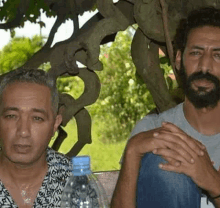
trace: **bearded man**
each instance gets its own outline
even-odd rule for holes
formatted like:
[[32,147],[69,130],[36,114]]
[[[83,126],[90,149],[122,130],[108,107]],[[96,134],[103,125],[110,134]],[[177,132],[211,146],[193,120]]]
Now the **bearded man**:
[[[179,72],[182,79],[185,96],[185,101],[173,108],[158,115],[156,114],[148,115],[141,120],[134,128],[125,149],[122,165],[117,184],[113,196],[111,207],[124,208],[179,208],[220,207],[220,175],[219,171],[220,161],[220,52],[220,10],[211,7],[207,8],[203,8],[191,12],[187,19],[181,21],[177,31],[175,40],[176,52],[176,67]],[[209,205],[206,205],[206,197],[209,201]]]

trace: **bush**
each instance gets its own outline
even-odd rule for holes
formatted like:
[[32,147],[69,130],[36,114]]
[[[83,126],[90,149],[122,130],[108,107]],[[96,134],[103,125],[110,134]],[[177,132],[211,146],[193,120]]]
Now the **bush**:
[[136,70],[130,54],[130,47],[132,39],[128,32],[125,31],[118,34],[114,43],[110,46],[106,45],[102,47],[100,59],[104,66],[104,70],[100,72],[97,72],[101,81],[101,92],[98,101],[89,109],[93,117],[100,122],[105,123],[104,128],[98,130],[98,134],[103,142],[115,142],[125,140],[129,135],[136,122],[147,114],[151,110],[155,107],[153,100],[144,82],[136,74]]

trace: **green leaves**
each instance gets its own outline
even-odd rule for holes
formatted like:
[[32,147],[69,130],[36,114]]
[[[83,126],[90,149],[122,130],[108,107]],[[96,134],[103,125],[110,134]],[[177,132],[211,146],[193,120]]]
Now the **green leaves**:
[[104,127],[99,130],[99,134],[104,142],[114,142],[124,140],[128,137],[132,129],[137,121],[146,115],[149,111],[155,107],[153,101],[152,97],[147,89],[146,85],[140,78],[136,76],[136,70],[131,57],[130,49],[132,38],[127,31],[119,32],[114,43],[110,46],[107,45],[101,48],[101,54],[100,58],[104,67],[104,71],[98,72],[101,82],[101,93],[97,102],[91,107],[90,111],[97,121],[105,123]]
[[[102,61],[104,68],[102,72],[97,72],[101,81],[101,93],[97,102],[89,108],[92,114],[94,119],[102,124],[102,128],[98,129],[98,134],[102,141],[108,143],[123,141],[129,137],[131,131],[136,123],[154,108],[155,106],[153,99],[146,85],[140,76],[136,73],[136,69],[131,57],[131,44],[132,40],[131,33],[132,28],[127,29],[129,30],[117,33],[116,40],[111,45],[107,44],[101,48],[100,60]],[[169,60],[165,57],[160,57],[161,65],[161,69],[163,71],[166,82],[171,91],[175,85],[175,80],[170,79],[170,74],[172,74],[172,70],[169,64]]]
[[33,56],[33,54],[39,50],[42,47],[43,43],[42,37],[38,36],[34,36],[33,38],[21,38],[16,37],[11,39],[10,43],[6,45],[3,49],[0,54],[0,74],[2,74],[12,70],[21,66],[29,59]]
[[[56,16],[56,13],[49,8],[49,5],[46,4],[44,0],[37,0],[39,1],[33,0],[8,0],[4,2],[3,7],[0,7],[0,21],[9,22],[19,17],[17,16],[22,14],[23,16],[19,24],[17,25],[23,27],[25,21],[29,21],[33,23],[37,23],[37,19],[39,18],[41,10],[42,12],[46,12],[47,17]],[[44,23],[42,22],[38,22],[42,28],[43,25],[44,27]]]

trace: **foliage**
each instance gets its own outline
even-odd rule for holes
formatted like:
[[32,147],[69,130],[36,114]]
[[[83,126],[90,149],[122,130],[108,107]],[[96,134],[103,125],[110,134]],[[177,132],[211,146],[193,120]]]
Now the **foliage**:
[[[58,77],[56,83],[57,81],[57,88],[59,92],[63,93],[67,93],[69,94],[75,99],[79,98],[80,96],[83,92],[84,88],[84,84],[82,80],[78,77],[76,76],[74,77]],[[39,68],[43,70],[48,71],[51,67],[50,63],[48,61],[47,63],[43,63]]]
[[171,67],[169,59],[167,57],[161,56],[160,59],[160,66],[163,72],[167,86],[169,90],[171,93],[171,95],[174,88],[175,90],[178,86],[178,82],[177,84],[176,80],[171,80],[173,79],[169,76],[174,73],[173,72],[173,71]]
[[[2,0],[2,7],[0,1],[0,21],[5,22],[16,22],[15,27],[24,27],[24,22],[29,21],[32,23],[36,23],[40,25],[40,27],[45,27],[45,23],[39,20],[40,15],[41,11],[45,13],[47,17],[51,17],[60,16],[65,20],[72,19],[76,15],[75,13],[83,14],[85,10],[86,11],[94,11],[97,7],[94,0],[85,0],[77,2],[73,1],[65,1],[61,0],[59,1],[47,0],[49,1],[41,0],[12,0],[14,1],[8,0]],[[16,19],[19,20],[17,23]]]
[[62,92],[70,94],[74,99],[76,99],[80,97],[80,96],[83,92],[84,88],[84,84],[82,80],[78,77],[70,77],[66,78],[58,78],[57,81],[57,87],[59,92]]
[[[40,10],[42,9],[43,12],[46,12],[46,15],[49,17],[54,16],[57,14],[56,13],[48,7],[50,6],[46,4],[44,0],[40,0],[36,1],[35,0],[25,1],[27,2],[24,1],[23,0],[21,5],[21,0],[14,0],[12,1],[8,0],[3,2],[3,7],[0,8],[0,21],[3,21],[8,22],[12,21],[21,13],[25,12],[25,17],[22,18],[20,24],[23,28],[24,24],[24,22],[28,20],[29,21],[33,23],[38,23],[43,26],[41,22],[37,20],[40,15]],[[27,11],[25,11],[26,9],[27,7]]]
[[42,46],[43,45],[43,41],[42,37],[38,36],[35,36],[31,38],[19,37],[12,38],[9,44],[6,45],[3,49],[0,54],[0,74],[2,74],[12,70],[21,66],[29,59],[33,56],[33,54],[37,52]]
[[130,53],[130,47],[132,39],[130,35],[126,32],[120,32],[111,46],[107,45],[103,46],[100,58],[104,66],[104,70],[98,73],[101,81],[101,93],[98,101],[91,107],[91,112],[95,117],[95,119],[105,123],[104,128],[99,129],[99,135],[102,135],[102,140],[106,142],[109,141],[114,142],[126,139],[134,125],[139,119],[146,115],[149,111],[155,107],[151,96],[142,80],[136,75],[134,65]]
[[[108,144],[108,146],[102,142],[99,135],[98,134],[100,128],[104,128],[105,124],[106,123],[102,123],[98,120],[93,119],[92,132],[92,144],[88,144],[84,146],[84,148],[80,151],[79,155],[89,155],[91,158],[91,167],[92,171],[100,171],[119,170],[120,166],[119,162],[124,150],[125,144],[126,146],[126,141],[116,142],[118,143],[112,143]],[[64,153],[64,154],[68,152],[71,146],[70,144],[72,144],[76,142],[77,141],[76,124],[75,120],[71,120],[66,127],[64,127],[65,131],[68,132],[68,136],[65,140],[61,147],[60,146],[59,152]],[[51,146],[53,142],[52,140],[51,144]]]
[[[10,43],[6,45],[0,53],[0,74],[2,74],[8,72],[21,66],[35,53],[39,50],[40,50],[44,43],[43,42],[43,38],[39,36],[34,36],[33,38],[17,37],[11,39]],[[57,83],[57,87],[60,92],[70,93],[76,100],[81,94],[83,89],[83,84],[80,78],[76,77],[70,77],[68,78],[58,78]],[[51,67],[49,62],[48,63],[44,63],[38,68],[48,71]]]
[[[130,54],[130,47],[132,39],[130,27],[129,31],[119,32],[112,46],[106,45],[101,48],[101,54],[100,58],[104,66],[104,70],[98,73],[100,78],[102,87],[100,96],[97,102],[91,107],[90,111],[96,120],[99,120],[100,123],[106,123],[98,130],[98,134],[103,142],[113,142],[125,140],[129,135],[136,122],[139,120],[156,107],[155,106],[151,95],[142,79],[138,76]],[[172,71],[167,59],[161,56],[161,66],[169,89],[171,90],[176,86],[174,81],[169,76]]]

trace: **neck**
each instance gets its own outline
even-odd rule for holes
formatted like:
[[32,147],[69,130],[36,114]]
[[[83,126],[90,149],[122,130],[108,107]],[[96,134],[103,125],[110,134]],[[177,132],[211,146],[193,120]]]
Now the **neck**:
[[9,180],[15,184],[13,185],[20,187],[26,185],[34,186],[40,181],[42,181],[46,173],[48,168],[46,160],[46,154],[44,159],[38,161],[31,165],[24,165],[12,163],[11,161],[6,158],[2,157],[2,154],[0,157],[0,179],[3,179],[4,181]]
[[205,108],[199,109],[195,108],[191,102],[186,98],[184,104],[184,114],[187,120],[193,128],[194,128],[199,132],[207,136],[216,134],[220,133],[220,103],[218,103],[216,107],[212,108]]

